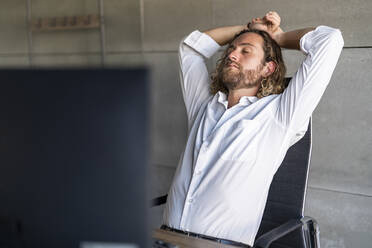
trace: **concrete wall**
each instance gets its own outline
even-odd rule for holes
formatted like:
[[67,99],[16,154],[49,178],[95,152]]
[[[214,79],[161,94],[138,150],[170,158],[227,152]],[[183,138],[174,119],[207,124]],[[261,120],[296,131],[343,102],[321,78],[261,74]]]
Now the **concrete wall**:
[[[153,103],[152,118],[152,160],[153,178],[152,197],[167,193],[180,155],[186,140],[186,119],[179,82],[177,64],[177,47],[181,38],[195,29],[204,30],[212,27],[245,23],[253,17],[261,16],[269,10],[275,10],[282,16],[282,28],[286,30],[323,24],[339,28],[343,31],[345,47],[330,84],[325,94],[313,115],[314,131],[312,161],[306,205],[306,214],[317,219],[320,225],[322,247],[371,247],[372,239],[372,153],[372,132],[370,128],[372,121],[372,110],[370,96],[372,89],[371,79],[372,49],[372,28],[369,17],[372,12],[372,2],[368,0],[342,1],[334,0],[295,1],[285,0],[279,1],[211,0],[104,0],[106,27],[106,66],[121,66],[147,64],[152,67],[152,99]],[[99,30],[82,30],[39,33],[33,34],[32,59],[33,66],[100,66]],[[0,6],[0,67],[29,66],[29,50],[27,45],[26,0],[2,0]],[[32,0],[32,6],[35,17],[98,13],[97,0]],[[303,57],[298,51],[284,51],[289,76],[293,75]],[[152,224],[155,228],[160,224],[162,207],[152,209],[153,217]],[[212,69],[218,55],[209,62],[208,67]]]

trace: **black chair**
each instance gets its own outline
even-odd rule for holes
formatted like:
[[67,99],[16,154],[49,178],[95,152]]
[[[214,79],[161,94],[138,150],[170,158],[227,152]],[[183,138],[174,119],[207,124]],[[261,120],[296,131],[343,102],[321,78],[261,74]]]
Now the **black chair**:
[[[267,201],[260,227],[255,240],[254,248],[308,248],[310,247],[319,248],[319,229],[316,221],[310,217],[304,217],[304,203],[307,186],[311,152],[311,118],[310,120],[307,132],[297,143],[290,147],[280,167],[276,173],[271,184]],[[152,207],[166,203],[167,195],[152,199]]]
[[316,221],[310,217],[304,217],[304,206],[310,162],[311,150],[311,134],[312,128],[310,119],[307,131],[302,139],[290,147],[280,167],[276,173],[271,184],[267,201],[260,227],[257,234],[254,247],[261,248],[271,247],[276,248],[306,248],[311,247],[320,248],[319,233],[319,228]]

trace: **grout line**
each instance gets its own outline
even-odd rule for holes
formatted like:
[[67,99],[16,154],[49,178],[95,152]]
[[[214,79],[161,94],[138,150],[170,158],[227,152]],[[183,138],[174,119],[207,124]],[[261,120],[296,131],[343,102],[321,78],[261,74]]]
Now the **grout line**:
[[[179,51],[175,50],[145,50],[141,49],[143,50],[120,51],[106,51],[106,54],[112,55],[117,54],[143,54],[170,53],[176,53]],[[72,52],[50,53],[32,53],[33,56],[54,56],[75,55],[100,55],[99,51],[95,52]],[[0,57],[12,57],[22,56],[26,56],[30,55],[26,52],[24,53],[0,53]],[[366,46],[362,47],[344,47],[344,49],[367,49],[372,48],[372,46]],[[143,46],[143,31],[141,31],[141,32],[142,48]],[[220,49],[217,51],[221,52],[225,50],[224,49]]]
[[347,49],[362,49],[367,48],[368,49],[372,48],[372,46],[345,46],[342,48]]
[[144,24],[145,20],[144,13],[144,4],[143,0],[141,0],[139,1],[140,7],[140,31],[141,47],[141,51],[143,54],[144,50]]
[[165,50],[159,51],[161,50],[157,51],[159,50],[144,50],[143,53],[178,53],[178,50]]
[[[172,51],[173,50],[165,51],[149,51],[133,50],[131,51],[114,51],[108,52],[106,51],[105,55],[125,54],[146,54],[146,53],[150,54],[163,53],[177,53],[177,51],[176,50]],[[36,56],[60,56],[81,55],[100,55],[99,51],[95,52],[71,52],[51,53],[34,53],[31,55]],[[17,57],[28,56],[28,53],[0,53],[0,57]]]
[[[73,53],[75,52],[57,53],[32,53],[32,56],[62,56],[79,55],[100,55],[100,52],[98,51],[96,52],[79,52]],[[19,57],[26,56],[29,54],[27,53],[0,53],[0,57]]]
[[212,21],[212,27],[216,26],[215,25],[215,17],[214,12],[215,12],[213,0],[210,0],[211,11]]
[[27,57],[29,53],[7,53],[9,54],[5,53],[0,53],[0,57]]
[[372,197],[372,195],[363,194],[361,193],[349,192],[337,190],[331,189],[322,188],[320,187],[308,186],[308,188],[315,190],[325,191],[332,192],[340,193],[344,194],[348,194],[357,196],[368,197]]

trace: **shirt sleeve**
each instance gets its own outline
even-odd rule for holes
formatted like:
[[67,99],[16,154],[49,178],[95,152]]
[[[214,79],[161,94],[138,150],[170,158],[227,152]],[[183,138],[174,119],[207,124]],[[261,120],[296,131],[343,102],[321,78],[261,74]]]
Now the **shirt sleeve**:
[[179,51],[180,77],[181,87],[188,117],[189,128],[190,128],[201,106],[211,95],[209,89],[209,83],[210,81],[208,72],[205,61],[211,57],[220,47],[211,37],[198,31],[194,31],[180,42]]
[[[289,83],[289,85],[281,95],[277,112],[277,117],[278,121],[287,127],[294,134],[298,136],[305,133],[310,116],[319,102],[330,80],[343,47],[344,43],[340,30],[325,26],[319,26],[314,30],[307,33],[300,39],[300,48],[307,56]],[[295,141],[291,141],[293,144]]]

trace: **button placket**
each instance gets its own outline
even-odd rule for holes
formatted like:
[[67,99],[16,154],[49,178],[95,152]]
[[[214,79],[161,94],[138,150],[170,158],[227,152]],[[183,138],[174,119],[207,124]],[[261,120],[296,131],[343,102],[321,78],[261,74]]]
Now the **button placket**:
[[[184,206],[183,212],[181,218],[180,226],[181,226],[185,227],[186,217],[187,216],[189,212],[193,202],[194,202],[194,198],[193,198],[188,195],[192,195],[194,191],[194,187],[193,186],[195,182],[196,178],[195,180],[192,176],[191,178],[190,184],[186,198],[186,203]],[[200,175],[202,172],[202,170],[196,168],[200,167],[197,165],[203,164],[204,156],[204,152],[205,154],[208,150],[208,146],[207,143],[203,143],[200,148],[197,160],[196,161],[195,167],[194,170],[194,175]]]
[[203,159],[204,161],[205,154],[208,150],[208,145],[207,143],[203,143],[200,148],[200,152],[199,152],[197,160],[195,166],[194,171],[195,169],[195,175],[200,175],[202,171],[199,169],[197,169],[199,164],[203,164]]

